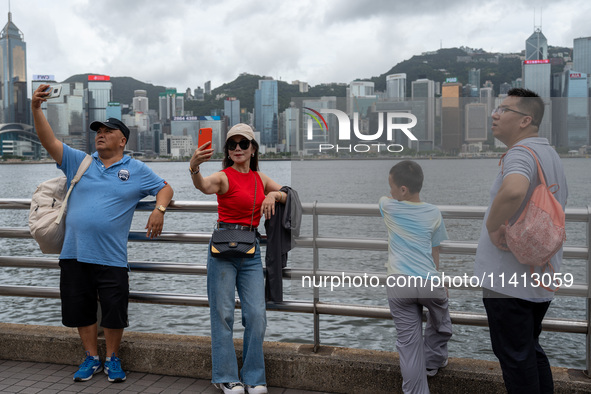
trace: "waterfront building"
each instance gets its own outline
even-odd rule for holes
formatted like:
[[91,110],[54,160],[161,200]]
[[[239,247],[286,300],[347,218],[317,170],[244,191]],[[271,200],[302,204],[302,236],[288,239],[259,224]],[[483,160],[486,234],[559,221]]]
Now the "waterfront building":
[[574,39],[573,46],[573,69],[577,71],[582,73],[591,74],[591,37],[583,37]]
[[169,121],[173,118],[179,116],[184,116],[184,95],[177,93],[176,88],[166,88],[165,92],[159,93],[159,107],[160,121],[164,123],[165,122]]
[[419,79],[411,83],[411,100],[417,104],[418,110],[415,114],[417,117],[417,124],[412,131],[419,141],[417,151],[434,150],[435,111],[435,85],[434,81],[427,79]]
[[441,147],[446,153],[456,154],[460,152],[463,141],[463,125],[462,88],[462,84],[458,82],[447,82],[442,85],[441,108]]
[[236,124],[240,123],[240,100],[235,97],[227,97],[224,101],[224,113],[227,118],[228,116],[228,127],[230,128]]
[[37,159],[44,157],[45,151],[42,147],[36,133],[31,125],[19,123],[9,123],[5,124],[0,124],[0,157],[5,156],[13,156],[24,157],[30,159]]
[[468,71],[468,85],[471,85],[476,88],[476,94],[478,94],[478,90],[480,87],[480,69],[477,69],[473,68]]
[[491,115],[494,108],[495,108],[494,103],[494,95],[492,87],[484,87],[479,90],[480,99],[480,103],[486,105],[487,120],[486,125],[487,123],[487,135],[491,135],[492,133],[491,127],[492,123],[492,119]]
[[524,88],[534,91],[546,101],[551,95],[550,83],[551,77],[551,65],[548,59],[544,59],[542,60],[527,60],[523,62],[524,76],[523,80],[524,84]]
[[336,116],[332,115],[322,115],[326,121],[326,127],[321,121],[320,124],[313,120],[314,112],[309,109],[319,112],[323,109],[337,109],[337,97],[332,96],[310,99],[304,99],[301,106],[302,120],[301,124],[303,140],[302,148],[304,155],[315,154],[319,153],[319,144],[331,144],[336,145],[338,142],[338,121]]
[[347,100],[346,105],[347,109],[346,112],[352,120],[355,112],[359,114],[360,120],[366,117],[371,107],[378,101],[378,97],[375,93],[375,83],[367,81],[352,81],[347,88]]
[[583,146],[589,146],[590,142],[590,132],[591,128],[588,93],[588,74],[583,72],[579,72],[572,70],[567,70],[562,73],[555,74],[553,80],[553,92],[556,97],[553,98],[553,119],[554,143],[559,147],[567,147],[570,149],[578,149]]
[[402,101],[406,100],[406,77],[407,77],[405,73],[401,73],[397,74],[391,74],[386,77],[386,99],[393,101]]
[[96,121],[105,121],[107,118],[106,111],[108,103],[112,101],[112,84],[109,76],[101,75],[88,75],[88,119],[89,123]]
[[286,151],[295,154],[299,153],[302,149],[302,145],[300,123],[300,109],[296,107],[295,102],[290,102],[290,106],[284,111],[283,118],[283,128],[285,132],[285,140],[284,142]]
[[536,27],[533,34],[526,40],[525,44],[525,60],[539,60],[548,59],[548,44],[546,38],[539,27]]
[[488,136],[488,121],[490,114],[487,104],[479,103],[469,103],[464,107],[465,121],[465,136],[464,141],[470,144],[486,142]]
[[134,90],[134,96],[132,102],[133,112],[137,113],[141,113],[148,114],[149,110],[149,101],[146,90]]
[[194,151],[193,146],[193,138],[190,136],[185,136],[171,135],[165,134],[160,141],[160,155],[165,156],[170,156],[174,158],[184,158],[188,157],[192,155]]
[[279,120],[278,101],[278,81],[271,79],[258,80],[258,89],[255,90],[255,129],[261,133],[261,144],[270,147],[275,147],[278,142],[278,124]]
[[0,76],[0,123],[18,123],[27,124],[31,123],[27,92],[26,53],[26,44],[24,40],[24,35],[12,21],[12,14],[9,10],[8,15],[8,22],[0,32],[0,61],[2,69]]
[[546,138],[550,141],[552,141],[552,124],[551,79],[551,65],[549,59],[543,59],[541,60],[525,60],[523,66],[524,73],[523,84],[524,88],[534,91],[541,97],[545,104],[545,114],[542,123],[539,127],[539,136]]

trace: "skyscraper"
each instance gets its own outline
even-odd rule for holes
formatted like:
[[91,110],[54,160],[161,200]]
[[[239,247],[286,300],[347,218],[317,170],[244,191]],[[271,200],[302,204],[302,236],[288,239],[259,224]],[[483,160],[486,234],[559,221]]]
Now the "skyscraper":
[[577,71],[582,73],[591,74],[591,37],[585,37],[581,38],[574,39],[573,50],[573,69]]
[[462,104],[461,100],[462,84],[457,82],[449,82],[443,84],[442,88],[441,107],[441,145],[443,150],[447,152],[456,154],[460,152],[463,141],[462,135],[463,127]]
[[552,127],[555,137],[555,142],[557,146],[572,149],[577,149],[590,143],[590,121],[588,101],[588,74],[571,70],[567,70],[562,73],[555,75],[555,92],[559,97],[553,98],[554,115]]
[[481,84],[480,85],[481,75],[481,71],[482,70],[473,68],[469,70],[468,81],[468,83],[477,89],[479,89]]
[[476,103],[470,103],[465,106],[465,141],[469,143],[482,142],[486,141],[488,137],[488,120],[490,113],[486,104]]
[[386,95],[388,100],[400,101],[404,101],[406,98],[406,73],[401,73],[399,74],[394,74],[386,76]]
[[23,34],[12,21],[12,14],[8,11],[8,21],[0,33],[0,55],[2,66],[2,71],[0,75],[0,94],[1,108],[0,115],[0,123],[29,123],[29,107],[27,101],[26,47]]
[[269,147],[275,147],[278,142],[278,124],[279,120],[278,105],[278,84],[276,80],[268,79],[263,80],[259,80],[259,88],[255,92],[255,129],[261,133],[261,143]]
[[286,141],[285,140],[286,147],[286,151],[295,154],[302,150],[302,146],[300,128],[300,109],[296,107],[295,103],[291,101],[290,107],[285,110],[284,113],[285,114],[284,119],[285,124],[284,125]]
[[228,116],[229,122],[228,127],[232,128],[231,127],[239,123],[240,123],[240,101],[235,97],[227,97],[224,101],[224,113],[227,118]]
[[177,92],[176,88],[166,88],[165,92],[159,93],[159,118],[162,123],[172,120],[175,116],[184,116],[184,95]]
[[142,113],[147,115],[149,110],[149,100],[147,96],[147,90],[134,90],[134,96],[132,100],[133,111],[136,113]]
[[526,54],[525,60],[542,60],[548,58],[548,46],[546,37],[542,33],[540,28],[538,26],[530,37],[526,41],[525,56]]
[[366,117],[370,108],[377,102],[377,95],[375,95],[375,83],[368,81],[352,81],[347,89],[347,112],[351,119],[353,119],[354,113],[357,112],[361,118]]
[[413,102],[422,103],[420,113],[417,113],[417,125],[413,129],[413,133],[418,139],[418,151],[430,150],[434,150],[434,130],[435,108],[435,85],[434,81],[426,79],[419,79],[411,83],[411,97]]

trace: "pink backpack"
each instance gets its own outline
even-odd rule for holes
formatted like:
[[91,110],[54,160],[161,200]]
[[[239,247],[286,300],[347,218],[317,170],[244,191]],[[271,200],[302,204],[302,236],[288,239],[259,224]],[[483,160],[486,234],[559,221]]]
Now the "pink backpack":
[[[530,151],[536,161],[540,183],[534,190],[529,201],[520,216],[514,224],[506,226],[506,240],[508,247],[520,263],[534,267],[542,267],[549,263],[550,258],[558,252],[566,239],[565,226],[565,214],[561,205],[553,195],[558,189],[558,185],[547,186],[543,174],[540,164],[533,150],[523,145],[515,145],[525,148]],[[555,192],[550,192],[553,187],[557,187]],[[550,270],[554,269],[550,265]]]

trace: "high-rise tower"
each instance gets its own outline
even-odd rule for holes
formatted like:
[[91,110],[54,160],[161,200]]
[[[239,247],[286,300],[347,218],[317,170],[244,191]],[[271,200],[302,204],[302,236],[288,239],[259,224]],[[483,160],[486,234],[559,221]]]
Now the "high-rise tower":
[[578,72],[582,72],[587,74],[591,74],[591,37],[583,37],[574,39],[573,48],[573,69]]
[[278,81],[270,79],[259,80],[259,87],[255,92],[255,129],[261,133],[261,144],[270,147],[275,147],[278,142],[278,124],[279,120],[278,103]]
[[2,71],[0,74],[0,123],[29,123],[29,113],[27,101],[26,49],[26,45],[23,34],[12,21],[12,15],[10,11],[8,13],[8,22],[0,32],[0,57],[2,65]]
[[543,34],[540,27],[536,27],[534,32],[526,41],[525,56],[526,56],[525,60],[539,60],[548,59],[548,45],[546,37]]

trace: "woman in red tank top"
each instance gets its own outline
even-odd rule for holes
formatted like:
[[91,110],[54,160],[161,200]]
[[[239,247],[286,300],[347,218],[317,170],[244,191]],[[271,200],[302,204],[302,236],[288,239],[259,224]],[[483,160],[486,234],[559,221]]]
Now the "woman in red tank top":
[[[212,348],[212,382],[225,393],[244,393],[244,385],[250,394],[267,393],[263,352],[263,343],[266,326],[266,311],[263,270],[258,242],[255,256],[247,258],[225,258],[213,257],[208,250],[207,273],[207,286],[210,309]],[[258,170],[258,157],[259,147],[251,127],[245,124],[238,124],[229,129],[224,149],[223,170],[205,177],[200,173],[199,165],[209,160],[214,152],[209,141],[196,150],[190,162],[190,171],[194,186],[205,194],[217,194],[218,204],[218,223],[220,227],[237,228],[253,232],[258,226],[262,215],[268,218],[275,213],[275,202],[285,203],[287,195],[280,191],[280,185]],[[239,296],[242,308],[242,323],[245,328],[243,346],[243,366],[239,374],[233,341],[233,327],[236,289]]]

